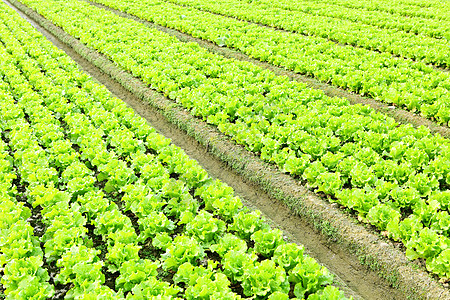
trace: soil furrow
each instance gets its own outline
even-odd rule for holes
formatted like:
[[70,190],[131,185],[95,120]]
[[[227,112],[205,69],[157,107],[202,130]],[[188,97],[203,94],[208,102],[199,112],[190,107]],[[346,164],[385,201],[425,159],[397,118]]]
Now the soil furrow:
[[[404,299],[408,296],[417,299],[448,297],[449,293],[426,275],[424,271],[417,271],[413,265],[406,260],[405,256],[388,241],[384,241],[364,228],[335,207],[308,191],[289,176],[262,162],[254,155],[232,143],[215,129],[196,119],[169,100],[148,88],[141,82],[127,73],[119,69],[109,60],[88,48],[53,24],[28,8],[13,0],[14,4],[32,18],[22,15],[56,45],[74,58],[82,68],[131,106],[154,127],[187,152],[192,158],[197,159],[204,168],[214,177],[219,178],[234,188],[246,203],[261,210],[278,225],[307,247],[311,254],[336,274],[364,299],[386,299],[386,294],[392,299]],[[375,274],[378,273],[398,288],[392,289]],[[357,260],[377,271],[371,271],[359,264]],[[290,207],[288,208],[273,198],[283,201]],[[40,27],[36,22],[48,29],[52,34]],[[112,80],[105,72],[118,81]],[[300,216],[294,216],[292,210]],[[323,233],[317,234],[317,229]]]

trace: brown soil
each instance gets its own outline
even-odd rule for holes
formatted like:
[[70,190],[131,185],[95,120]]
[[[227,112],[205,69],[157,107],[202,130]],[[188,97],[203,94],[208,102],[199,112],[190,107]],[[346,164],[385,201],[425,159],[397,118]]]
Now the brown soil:
[[[172,102],[161,95],[149,89],[137,79],[115,67],[113,63],[86,47],[46,20],[14,0],[10,1],[28,15],[21,14],[57,46],[68,53],[81,67],[109,89],[115,95],[122,99],[162,134],[172,139],[173,143],[182,148],[193,158],[199,161],[212,177],[219,178],[233,187],[246,204],[258,208],[294,240],[305,245],[309,254],[316,258],[338,276],[343,287],[348,286],[347,293],[367,299],[404,299],[408,297],[416,299],[439,299],[450,294],[421,271],[417,271],[391,243],[382,240],[332,205],[305,189],[289,176],[262,162],[251,153],[233,143],[214,128],[196,119],[183,109],[175,106]],[[370,270],[359,263],[367,265],[375,271]],[[382,281],[377,273],[387,279]],[[283,201],[288,207],[273,198]],[[398,287],[390,288],[389,283]],[[105,72],[112,76],[114,80],[103,72]]]

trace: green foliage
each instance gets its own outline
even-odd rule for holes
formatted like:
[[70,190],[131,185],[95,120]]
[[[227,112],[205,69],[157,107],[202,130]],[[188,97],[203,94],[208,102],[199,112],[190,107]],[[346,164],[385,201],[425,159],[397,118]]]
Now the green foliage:
[[268,227],[261,216],[261,213],[258,211],[247,212],[245,210],[241,211],[233,217],[233,224],[229,226],[229,230],[236,232],[236,235],[245,240],[250,239],[250,236],[257,231]]
[[196,239],[192,238],[183,235],[181,236],[177,236],[170,245],[166,248],[166,252],[162,256],[162,265],[165,270],[177,270],[179,266],[186,262],[189,262],[195,264],[198,259],[202,259],[205,255],[204,250]]
[[450,239],[445,237],[437,234],[434,230],[427,228],[423,228],[419,233],[411,238],[406,244],[407,249],[406,252],[407,257],[412,260],[421,257],[430,260],[434,257],[438,256],[443,250],[450,247]]
[[318,191],[322,191],[326,194],[334,194],[342,188],[343,184],[342,180],[340,178],[340,174],[338,173],[323,173],[319,175],[317,179]]
[[251,239],[255,243],[254,248],[255,253],[260,254],[265,257],[272,257],[276,248],[281,245],[285,243],[282,231],[278,229],[265,229],[263,230],[259,230],[252,234]]
[[138,220],[140,232],[138,241],[144,242],[148,237],[152,238],[156,236],[156,234],[165,232],[170,233],[175,227],[174,223],[170,220],[161,212],[152,212],[145,217]]
[[193,220],[186,224],[186,234],[194,236],[204,247],[208,247],[212,244],[216,243],[226,230],[226,223],[223,221],[213,217],[210,213],[202,210],[197,214]]
[[82,285],[78,285],[71,289],[67,292],[65,297],[68,299],[78,299],[89,300],[102,299],[109,300],[118,299],[122,299],[123,297],[120,292],[114,292],[113,290],[97,281],[90,282],[86,280]]
[[159,266],[158,264],[152,261],[145,259],[146,260],[139,259],[141,260],[132,260],[126,261],[120,266],[119,270],[120,276],[116,280],[116,287],[126,292],[132,290],[136,285],[141,283],[147,280],[152,277],[156,277],[158,274],[157,269]]
[[[214,125],[237,142],[280,168],[306,180],[310,186],[337,198],[339,203],[356,211],[363,221],[372,208],[388,202],[407,220],[411,214],[418,216],[422,225],[435,228],[441,235],[446,230],[445,216],[436,214],[440,208],[430,198],[446,187],[450,177],[446,163],[448,159],[448,141],[440,136],[430,134],[428,129],[396,124],[394,120],[363,105],[350,105],[346,99],[326,97],[323,93],[309,89],[303,84],[280,77],[247,63],[229,60],[211,53],[194,44],[186,44],[155,30],[78,2],[63,7],[58,1],[46,0],[25,1],[85,44],[103,53],[120,68],[131,73],[199,117]],[[354,91],[435,118],[442,123],[447,123],[448,80],[423,63],[414,63],[360,49],[355,52],[354,47],[341,47],[312,37],[291,40],[291,34],[283,35],[238,20],[222,17],[218,28],[228,28],[218,35],[207,13],[146,0],[147,6],[132,0],[122,3],[112,0],[101,0],[106,3],[186,32],[194,32],[214,41],[219,37],[227,37],[226,43],[252,56]],[[36,139],[46,145],[60,138],[61,130],[54,126],[60,118],[68,125],[70,141],[80,147],[81,158],[91,161],[101,172],[97,180],[106,180],[105,191],[112,195],[136,180],[136,170],[142,173],[145,185],[150,185],[152,193],[162,188],[154,197],[168,203],[162,212],[178,221],[178,225],[188,224],[195,216],[200,203],[186,191],[191,188],[202,189],[201,183],[212,183],[198,169],[186,177],[182,165],[188,165],[185,154],[153,131],[144,129],[142,122],[131,122],[130,113],[121,104],[105,98],[104,92],[96,91],[96,97],[109,111],[101,111],[84,92],[76,90],[80,82],[88,82],[81,74],[73,77],[54,76],[51,68],[48,72],[54,81],[75,86],[62,89],[55,85],[51,88],[72,101],[41,98],[21,83],[14,91],[23,102],[26,113],[43,101],[60,116],[47,122],[47,107],[39,107],[36,121]],[[12,127],[9,134],[12,146],[17,148],[18,164],[24,178],[32,187],[38,183],[59,185],[58,170],[45,163],[43,150],[30,145],[31,127],[17,125],[11,116],[21,116],[20,112],[11,111],[2,126]],[[227,222],[233,220],[231,231],[246,239],[257,230],[239,228],[234,216],[240,209],[239,201],[225,202],[214,192],[211,199],[202,199],[209,212]],[[374,210],[370,216],[373,225],[386,229],[395,239],[412,238],[405,230],[409,222],[385,222],[387,211]],[[143,151],[143,145],[162,163],[158,167],[128,166],[123,159],[125,155]],[[225,7],[241,18],[251,16],[265,22],[274,18],[263,14],[254,14],[257,8],[236,10],[224,3],[213,3],[218,7]],[[30,64],[24,73],[36,76],[31,81],[40,92],[46,88],[34,83],[46,78]],[[315,22],[304,22],[290,18],[282,26],[298,22],[305,26],[317,26]],[[411,36],[405,51],[412,55],[416,37]],[[361,42],[340,35],[335,37],[353,45]],[[318,52],[322,67],[308,60]],[[6,72],[6,78],[21,79],[16,73]],[[72,187],[83,184],[89,188],[89,182],[75,180]],[[174,178],[186,180],[183,187]],[[416,48],[424,57],[430,53]],[[8,54],[9,60],[23,58]],[[52,129],[54,134],[45,135],[46,129]],[[197,0],[172,0],[198,3]],[[138,211],[140,207],[136,201],[133,208]],[[295,49],[309,53],[285,51]],[[2,67],[16,66],[7,62]],[[112,146],[117,154],[107,151]],[[391,187],[399,192],[388,193]],[[122,138],[130,143],[122,145]],[[107,116],[111,121],[101,121]]]
[[[340,300],[347,299],[342,291],[341,291],[337,288],[333,286],[326,286],[324,289],[316,293],[312,294],[308,297],[308,300],[319,300],[323,299],[332,300]],[[352,299],[352,298],[353,297],[349,298]]]
[[280,245],[276,248],[274,253],[271,259],[279,266],[284,268],[288,272],[294,268],[298,264],[302,262],[303,258],[304,247],[293,243],[286,243]]
[[91,222],[95,225],[94,233],[98,235],[105,235],[116,232],[116,231],[121,230],[127,227],[131,227],[131,220],[122,214],[118,209],[113,209],[115,210],[110,210],[105,212],[101,214],[95,219]]
[[269,300],[287,300],[289,299],[289,295],[285,293],[277,291],[278,292],[275,292],[268,297]]
[[106,256],[107,265],[109,272],[114,272],[118,271],[121,266],[127,261],[135,260],[134,261],[140,260],[138,253],[141,248],[140,246],[129,244],[115,243],[112,247],[108,247],[108,252]]
[[284,269],[276,266],[274,262],[270,260],[265,260],[260,263],[257,262],[248,266],[244,271],[242,278],[242,286],[244,289],[244,294],[247,296],[257,296],[262,297],[267,296],[274,292],[280,291],[278,292],[289,293],[289,285],[288,278]]
[[48,299],[54,295],[54,288],[47,282],[49,278],[47,271],[42,268],[43,262],[41,258],[37,256],[33,256],[25,258],[10,261],[5,267],[4,274],[1,279],[1,283],[5,289],[5,294],[11,299]]
[[223,270],[224,274],[234,282],[243,280],[244,273],[246,269],[247,269],[255,263],[258,257],[253,253],[248,253],[241,251],[230,250],[226,253],[223,258]]
[[0,229],[0,266],[4,266],[11,260],[29,257],[40,256],[43,254],[40,246],[38,238],[34,237],[33,233],[33,229],[25,220],[27,219],[18,219],[15,224],[11,224],[9,228]]
[[247,245],[245,241],[234,235],[233,234],[227,233],[220,238],[217,244],[214,244],[210,246],[210,250],[215,252],[217,253],[222,257],[227,253],[230,251],[242,252],[246,252],[247,250]]
[[386,230],[387,227],[389,227],[389,223],[399,223],[401,215],[399,212],[387,204],[378,204],[370,209],[367,215],[367,221],[372,224],[376,226],[381,230]]
[[427,270],[436,274],[442,278],[446,279],[450,279],[450,248],[449,250],[448,248],[443,251],[436,257],[431,260],[432,261],[427,264]]
[[172,300],[170,299],[176,300],[181,298],[176,297],[181,290],[179,287],[171,285],[167,282],[161,281],[154,277],[149,277],[144,281],[134,286],[131,293],[128,294],[126,299],[129,300],[163,299]]
[[238,210],[242,208],[242,203],[240,199],[234,195],[233,189],[225,184],[218,180],[216,180],[209,184],[206,184],[199,188],[195,190],[195,195],[203,199],[205,206],[205,210],[210,212],[221,217],[227,221],[231,220]]
[[333,277],[328,271],[325,267],[321,266],[313,259],[309,257],[305,257],[302,262],[296,265],[289,273],[289,281],[295,284],[294,291],[295,296],[301,299],[322,289],[327,285],[332,284],[333,280]]
[[188,212],[192,214],[196,214],[198,209],[200,205],[197,200],[192,197],[188,189],[183,182],[172,179],[167,181],[162,188],[161,193],[159,196],[168,202],[163,211],[163,212],[169,216],[173,217],[178,218],[183,214]]
[[101,270],[103,263],[99,258],[100,250],[90,249],[84,246],[78,246],[74,245],[65,253],[62,256],[57,262],[57,266],[61,268],[60,273],[56,276],[56,281],[65,284],[72,282],[77,282],[77,284],[82,284],[84,280],[91,281],[98,281],[104,284],[105,277]]
[[238,295],[234,294],[229,287],[230,283],[226,276],[219,272],[215,272],[214,269],[216,264],[208,260],[208,268],[206,269],[202,267],[195,267],[188,262],[181,265],[174,277],[174,281],[177,283],[184,283],[187,287],[185,293],[186,299],[241,299]]

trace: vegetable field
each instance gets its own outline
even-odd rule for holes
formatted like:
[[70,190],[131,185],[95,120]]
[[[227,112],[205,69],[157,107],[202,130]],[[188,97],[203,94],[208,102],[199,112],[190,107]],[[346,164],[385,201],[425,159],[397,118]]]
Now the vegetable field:
[[[346,0],[296,1],[124,0],[12,0],[8,5],[25,5],[86,47],[109,60],[121,72],[127,73],[210,127],[260,160],[295,179],[298,183],[340,210],[397,249],[443,291],[450,279],[450,140],[424,127],[398,121],[367,105],[352,105],[347,98],[325,96],[324,92],[249,62],[224,57],[193,41],[185,42],[155,26],[161,26],[224,48],[231,48],[249,57],[389,105],[393,109],[403,109],[446,130],[450,122],[450,3],[431,0],[362,1]],[[232,187],[213,177],[196,161],[153,128],[148,122],[78,67],[69,55],[58,48],[12,8],[0,3],[0,299],[350,299],[331,272],[309,255],[302,245],[290,241],[257,210],[247,209]]]

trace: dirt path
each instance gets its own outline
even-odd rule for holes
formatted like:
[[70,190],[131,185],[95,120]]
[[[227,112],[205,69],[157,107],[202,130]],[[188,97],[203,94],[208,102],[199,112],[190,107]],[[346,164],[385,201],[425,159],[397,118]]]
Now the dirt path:
[[[135,93],[131,93],[120,84],[104,73],[113,68],[104,64],[101,70],[91,63],[95,58],[88,60],[78,54],[82,46],[74,47],[78,52],[66,44],[74,45],[76,40],[67,36],[56,38],[55,32],[61,30],[53,26],[53,33],[48,32],[34,21],[38,15],[33,13],[33,20],[21,12],[21,15],[58,47],[69,55],[87,72],[110,90],[113,94],[122,99],[162,134],[172,139],[173,143],[182,148],[193,158],[197,160],[212,176],[220,179],[234,188],[236,192],[248,205],[259,209],[290,236],[293,240],[305,245],[309,254],[317,259],[339,277],[342,284],[348,286],[347,293],[366,299],[405,299],[406,295],[398,289],[392,288],[373,271],[369,270],[358,262],[366,255],[359,250],[353,250],[360,255],[349,254],[348,246],[332,242],[312,227],[329,228],[334,231],[332,226],[326,227],[324,221],[317,217],[317,222],[310,219],[294,216],[292,212],[293,207],[288,208],[279,201],[273,199],[273,193],[267,193],[268,188],[263,188],[261,182],[280,178],[281,190],[286,189],[292,194],[299,191],[296,199],[304,198],[305,206],[312,205],[320,206],[320,210],[325,214],[329,214],[330,223],[345,217],[332,206],[303,191],[289,176],[270,170],[270,175],[263,178],[259,184],[250,183],[241,176],[245,171],[233,165],[234,169],[230,168],[228,164],[217,158],[218,154],[213,154],[214,143],[209,144],[213,139],[199,143],[196,139],[201,139],[194,133],[188,131],[189,135],[179,128],[183,118],[188,119],[193,123],[197,122],[185,111],[179,112],[180,120],[168,122],[164,108],[157,108],[141,100],[144,96],[137,97]],[[368,247],[379,248],[390,255],[386,260],[392,260],[392,264],[404,265],[405,275],[411,277],[411,282],[417,282],[415,275],[411,275],[406,263],[397,258],[400,254],[386,243],[382,242],[359,225],[341,225],[346,228],[341,230],[342,235],[349,235],[355,242],[367,240]],[[258,175],[260,161],[250,154],[245,154],[251,157],[244,167]],[[146,92],[163,101],[170,101],[150,90]],[[238,158],[233,151],[244,153],[240,146],[229,146]],[[83,56],[89,57],[89,50],[83,49]],[[438,288],[431,283],[430,287],[433,291]],[[415,287],[402,289],[411,292]],[[422,281],[429,283],[422,273]],[[218,136],[211,127],[206,128]],[[355,223],[346,219],[342,223]],[[94,53],[95,57],[100,60],[101,56]],[[128,80],[129,86],[133,86],[132,80]],[[300,209],[294,209],[297,213],[301,214]]]

